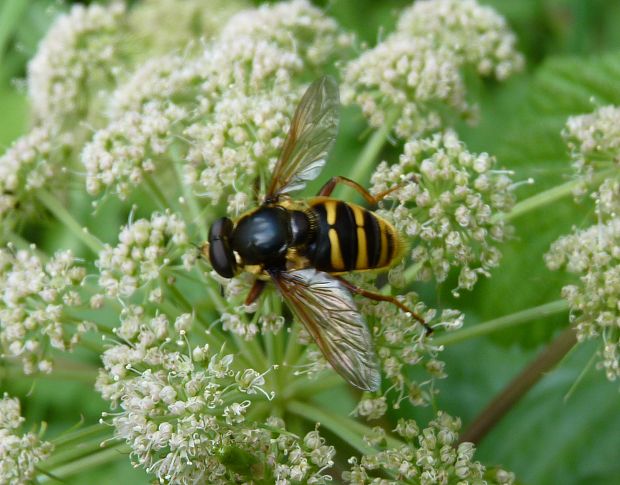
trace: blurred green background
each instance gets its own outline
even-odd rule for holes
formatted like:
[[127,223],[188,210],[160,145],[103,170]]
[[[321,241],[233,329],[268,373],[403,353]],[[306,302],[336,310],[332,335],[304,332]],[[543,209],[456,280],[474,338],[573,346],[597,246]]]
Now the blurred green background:
[[[570,174],[567,154],[559,133],[568,115],[591,111],[601,105],[620,102],[620,3],[616,0],[480,0],[502,12],[517,35],[519,47],[528,58],[525,72],[504,84],[477,81],[470,84],[471,94],[481,104],[481,121],[476,127],[458,126],[459,133],[473,151],[487,151],[497,156],[501,165],[515,171],[517,181],[533,177],[536,183],[519,189],[519,199],[563,182]],[[498,464],[515,472],[521,484],[620,484],[620,397],[617,384],[607,382],[602,373],[589,364],[596,349],[596,343],[580,346],[526,396],[480,444],[477,458],[485,464]],[[516,220],[516,238],[505,246],[503,263],[491,279],[481,282],[474,291],[456,300],[449,294],[454,282],[449,282],[443,288],[423,287],[419,288],[426,302],[465,311],[468,325],[558,299],[560,287],[569,279],[546,270],[541,257],[552,241],[575,225],[587,225],[592,209],[586,204],[578,208],[569,198]],[[524,325],[489,338],[477,339],[448,348],[443,355],[449,377],[441,383],[436,406],[462,418],[466,427],[484,407],[541,349],[566,323],[566,314]],[[24,86],[25,66],[54,17],[71,6],[54,0],[0,0],[0,146],[5,147],[28,129],[28,108]],[[44,420],[50,423],[49,437],[75,425],[82,416],[92,424],[106,406],[90,388],[98,362],[85,360],[83,382],[65,381],[59,372],[54,380],[28,379],[0,370],[0,388],[20,397],[29,424]],[[341,23],[371,45],[395,24],[399,10],[411,3],[403,0],[335,0],[317,2]],[[73,478],[70,483],[149,483],[144,473],[132,469],[125,457],[114,463]],[[347,138],[345,133],[333,157],[352,162],[361,147],[353,134]],[[401,413],[425,421],[432,411],[404,408]],[[361,129],[360,117],[353,109],[344,113],[354,130]],[[394,156],[399,148],[387,147],[383,156]],[[348,405],[349,397],[343,396],[343,406]]]

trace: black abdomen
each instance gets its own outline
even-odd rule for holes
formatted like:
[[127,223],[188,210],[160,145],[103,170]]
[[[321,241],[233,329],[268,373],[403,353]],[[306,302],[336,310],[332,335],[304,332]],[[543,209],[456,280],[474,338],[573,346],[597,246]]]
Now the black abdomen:
[[380,268],[390,266],[402,248],[397,233],[392,225],[372,212],[367,210],[360,206],[333,199],[322,197],[317,197],[309,201],[310,208],[315,214],[317,225],[317,235],[313,242],[308,248],[307,256],[313,266],[320,270],[333,273]]

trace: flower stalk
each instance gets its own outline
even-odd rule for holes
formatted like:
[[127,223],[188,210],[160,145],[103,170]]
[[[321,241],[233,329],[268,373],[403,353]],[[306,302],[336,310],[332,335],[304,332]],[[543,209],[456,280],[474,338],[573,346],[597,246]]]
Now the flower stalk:
[[535,384],[558,364],[577,343],[577,337],[574,329],[570,326],[557,336],[555,340],[544,349],[537,358],[533,361],[512,380],[489,404],[474,420],[461,437],[461,442],[479,443],[486,435],[502,418]]

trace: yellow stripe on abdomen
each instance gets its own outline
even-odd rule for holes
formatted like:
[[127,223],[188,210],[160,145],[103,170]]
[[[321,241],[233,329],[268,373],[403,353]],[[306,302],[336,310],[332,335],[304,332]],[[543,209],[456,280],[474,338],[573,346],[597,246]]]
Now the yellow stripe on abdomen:
[[340,243],[337,232],[334,228],[330,228],[328,233],[331,249],[330,255],[331,265],[335,270],[343,270],[345,267],[340,247]]
[[377,266],[382,267],[387,265],[389,261],[388,246],[387,236],[386,232],[388,229],[381,218],[377,218],[377,222],[379,223],[380,235],[381,244],[379,261]]
[[358,248],[356,264],[356,269],[368,269],[368,250],[366,238],[366,233],[363,226],[358,225],[357,230],[357,240]]
[[325,200],[324,205],[326,212],[327,223],[332,226],[336,223],[337,202],[334,200]]

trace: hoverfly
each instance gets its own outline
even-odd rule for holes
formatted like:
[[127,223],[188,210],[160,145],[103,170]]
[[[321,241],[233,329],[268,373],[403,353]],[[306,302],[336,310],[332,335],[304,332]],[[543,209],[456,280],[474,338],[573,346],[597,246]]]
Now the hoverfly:
[[342,183],[354,188],[372,205],[400,186],[374,196],[355,182],[344,177],[334,177],[325,184],[316,197],[301,201],[292,199],[289,194],[305,187],[306,182],[317,177],[337,136],[339,121],[339,92],[335,79],[323,76],[312,83],[303,96],[297,108],[262,204],[239,217],[235,223],[226,217],[216,220],[210,229],[208,242],[200,250],[209,260],[214,270],[223,277],[230,278],[242,271],[249,271],[257,276],[245,304],[253,303],[260,295],[267,281],[271,280],[296,317],[303,323],[333,368],[351,384],[363,390],[377,390],[380,384],[380,371],[368,328],[352,297],[353,292],[376,300],[392,302],[419,320],[429,330],[422,319],[393,297],[362,290],[339,276],[347,272],[389,268],[402,253],[405,246],[394,227],[387,221],[363,207],[329,197],[336,185]]

